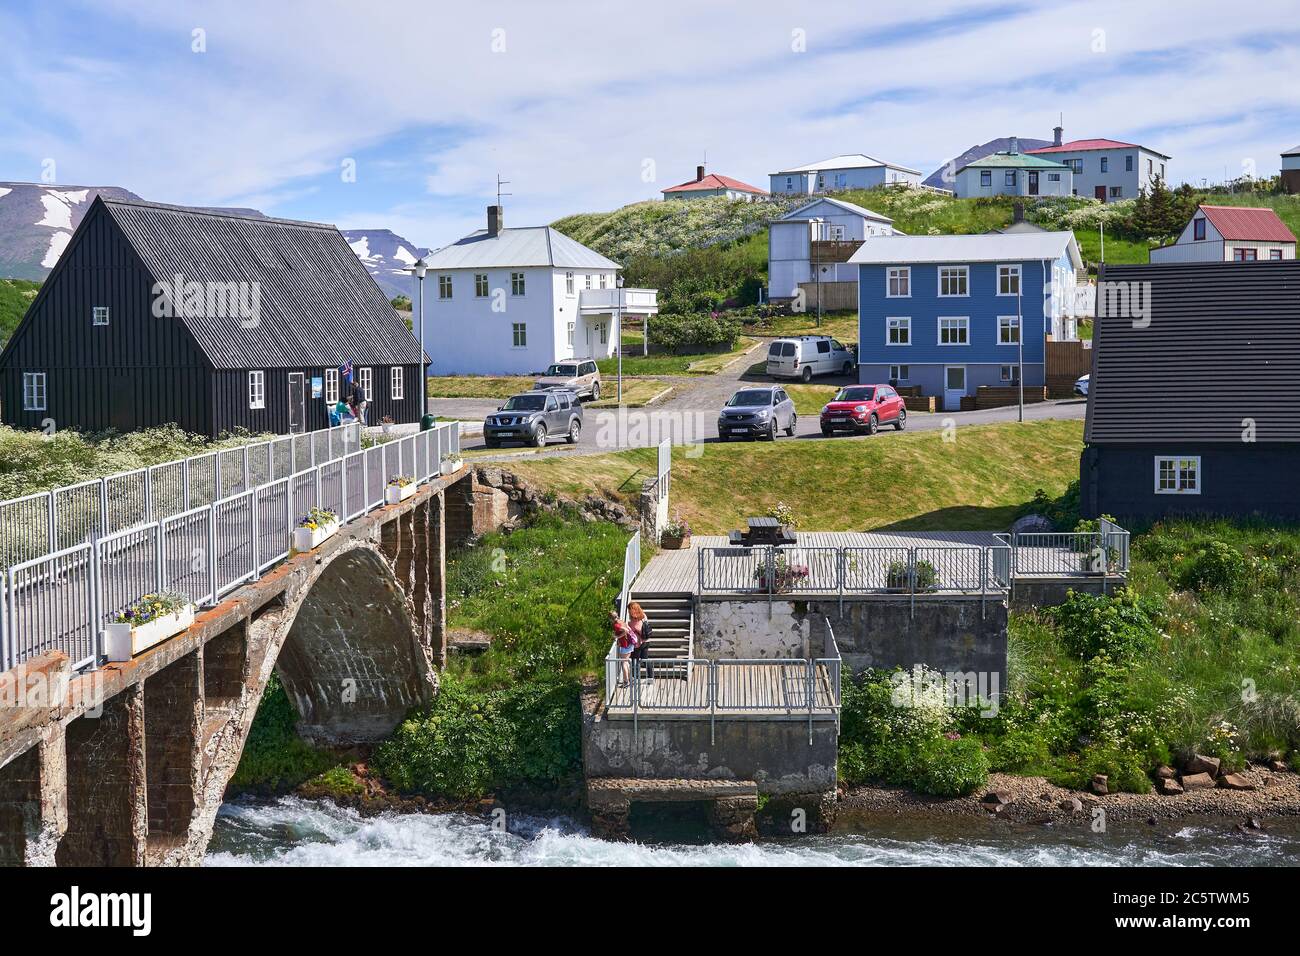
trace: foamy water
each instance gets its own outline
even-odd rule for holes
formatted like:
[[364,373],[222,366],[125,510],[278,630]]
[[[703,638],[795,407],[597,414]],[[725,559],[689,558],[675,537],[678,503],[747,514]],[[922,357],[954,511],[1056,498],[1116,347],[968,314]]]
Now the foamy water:
[[616,843],[599,840],[569,819],[515,816],[506,830],[496,829],[480,818],[462,814],[388,814],[368,818],[332,804],[289,797],[269,802],[237,801],[222,807],[206,864],[218,866],[261,865],[300,866],[872,866],[1165,865],[1212,866],[1257,865],[1300,866],[1300,826],[1273,826],[1261,833],[1240,834],[1228,824],[1144,829],[1140,826],[1098,835],[1085,828],[1018,826],[992,820],[892,821],[860,825],[857,830],[740,845]]

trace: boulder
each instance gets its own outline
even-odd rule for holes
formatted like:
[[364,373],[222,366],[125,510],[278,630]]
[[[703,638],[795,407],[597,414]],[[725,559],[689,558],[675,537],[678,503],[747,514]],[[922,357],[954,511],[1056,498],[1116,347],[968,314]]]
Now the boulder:
[[1227,773],[1220,777],[1217,782],[1219,787],[1227,789],[1247,791],[1256,789],[1254,784],[1247,780],[1244,776],[1234,773]]
[[982,797],[981,802],[987,806],[1003,806],[1012,803],[1014,799],[1010,793],[1003,790],[991,790]]
[[1095,774],[1090,781],[1090,788],[1093,793],[1099,795],[1106,795],[1109,793],[1108,784],[1108,776],[1104,774]]
[[1202,773],[1184,774],[1181,779],[1181,784],[1185,790],[1211,789],[1215,787],[1215,779],[1208,773],[1200,772]]
[[1045,516],[1038,514],[1029,514],[1017,519],[1013,523],[1009,530],[1011,534],[1026,533],[1047,533],[1055,530],[1053,523]]
[[1062,810],[1071,813],[1075,813],[1082,812],[1084,807],[1083,803],[1078,797],[1072,797],[1065,800],[1061,801],[1060,806]]
[[1153,772],[1157,780],[1164,779],[1176,779],[1177,773],[1174,768],[1167,765],[1161,765]]
[[1269,766],[1270,770],[1280,773],[1288,772],[1289,768],[1287,764],[1282,759],[1270,761]]
[[1176,795],[1184,792],[1184,788],[1175,778],[1159,778],[1157,781],[1157,792],[1163,795]]
[[1217,777],[1220,771],[1221,763],[1219,758],[1196,754],[1187,763],[1184,769],[1184,773],[1193,775],[1200,774],[1207,774],[1212,777]]

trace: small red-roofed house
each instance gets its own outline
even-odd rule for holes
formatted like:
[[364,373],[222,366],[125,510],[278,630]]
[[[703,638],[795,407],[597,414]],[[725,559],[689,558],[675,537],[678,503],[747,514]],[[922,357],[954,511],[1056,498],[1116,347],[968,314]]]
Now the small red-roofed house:
[[1296,237],[1273,209],[1202,204],[1174,243],[1152,249],[1149,256],[1152,263],[1281,260],[1296,259]]
[[697,166],[697,175],[695,179],[662,190],[663,199],[696,199],[723,196],[730,199],[750,201],[769,197],[766,191],[728,176],[710,173],[705,174],[705,166]]

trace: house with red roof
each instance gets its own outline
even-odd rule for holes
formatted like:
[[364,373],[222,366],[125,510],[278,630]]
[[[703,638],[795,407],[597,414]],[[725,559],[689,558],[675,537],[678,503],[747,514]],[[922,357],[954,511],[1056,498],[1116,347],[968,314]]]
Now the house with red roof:
[[1151,263],[1279,260],[1294,260],[1296,256],[1296,237],[1272,208],[1226,206],[1202,204],[1174,243],[1152,249],[1149,254]]
[[663,199],[697,199],[724,196],[729,199],[750,201],[768,197],[766,191],[730,177],[718,174],[706,174],[704,165],[699,165],[695,179],[662,190]]
[[1028,150],[1029,154],[1052,160],[1070,167],[1073,173],[1073,194],[1095,198],[1105,202],[1136,198],[1143,189],[1149,190],[1157,178],[1168,182],[1169,156],[1142,145],[1102,138],[1082,139],[1063,143],[1063,127],[1054,127],[1054,145]]

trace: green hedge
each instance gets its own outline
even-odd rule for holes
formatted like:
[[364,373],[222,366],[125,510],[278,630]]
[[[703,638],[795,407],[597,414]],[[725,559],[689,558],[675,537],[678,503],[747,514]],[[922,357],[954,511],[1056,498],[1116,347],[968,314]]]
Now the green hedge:
[[710,349],[729,350],[735,346],[742,334],[742,324],[738,319],[724,314],[705,312],[686,313],[662,313],[649,321],[649,335],[652,346],[667,350],[685,353]]

